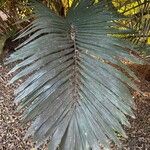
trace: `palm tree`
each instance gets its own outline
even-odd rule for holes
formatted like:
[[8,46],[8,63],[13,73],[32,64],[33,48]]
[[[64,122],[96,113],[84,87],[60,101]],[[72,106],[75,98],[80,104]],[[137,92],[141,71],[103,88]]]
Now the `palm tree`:
[[121,146],[116,134],[118,133],[125,137],[126,135],[122,128],[122,125],[130,126],[126,116],[135,117],[133,111],[135,105],[128,87],[138,90],[133,80],[138,80],[134,74],[124,63],[124,61],[130,61],[134,63],[143,63],[142,59],[138,56],[135,48],[135,51],[131,42],[114,35],[128,36],[134,34],[134,31],[129,28],[117,28],[117,21],[131,19],[118,13],[113,9],[109,8],[113,5],[108,5],[112,1],[102,1],[93,4],[90,0],[75,0],[72,5],[67,14],[62,17],[52,11],[37,1],[33,1],[31,4],[34,9],[35,20],[21,33],[16,40],[31,35],[27,40],[17,47],[15,52],[7,59],[7,63],[20,62],[9,72],[11,73],[17,70],[17,74],[11,79],[10,84],[25,76],[29,76],[27,80],[17,89],[15,93],[16,97],[15,102],[19,104],[18,110],[25,108],[25,110],[22,116],[24,124],[32,120],[32,124],[27,132],[26,137],[32,135],[38,147],[46,141],[49,140],[49,150],[55,150],[59,148],[62,150],[99,150],[101,144],[104,148],[109,148],[109,140],[113,141],[119,146]]
[[[139,50],[143,52],[145,52],[148,54],[149,54],[149,50],[145,51],[145,49],[149,49],[149,45],[146,44],[150,44],[150,4],[149,0],[140,0],[132,1],[128,0],[124,1],[119,0],[119,2],[115,0],[113,0],[113,2],[117,10],[124,15],[129,17],[131,18],[122,22],[119,22],[119,26],[120,24],[123,26],[131,28],[137,31],[137,33],[128,37],[132,42],[139,46]],[[143,51],[143,47],[144,47],[144,51]]]

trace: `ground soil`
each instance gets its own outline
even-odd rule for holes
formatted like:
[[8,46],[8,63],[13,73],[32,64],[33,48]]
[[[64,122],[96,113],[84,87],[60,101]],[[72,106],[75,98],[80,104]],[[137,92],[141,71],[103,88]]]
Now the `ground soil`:
[[[20,118],[21,113],[18,113],[15,111],[17,106],[13,103],[14,98],[13,93],[15,88],[17,88],[22,81],[23,80],[20,80],[16,83],[13,85],[7,85],[8,81],[13,76],[7,74],[10,69],[8,67],[4,67],[0,66],[0,115],[0,150],[34,150],[34,144],[33,144],[31,139],[25,140],[23,138],[27,129],[28,125],[27,124],[25,128],[21,123]],[[146,69],[144,67],[148,68],[146,66],[142,66],[130,65],[131,69],[136,73],[140,80],[139,84],[138,82],[138,87],[140,88],[143,93],[141,95],[139,92],[133,91],[135,92],[132,91],[134,99],[135,102],[137,106],[137,110],[135,110],[136,119],[133,119],[129,118],[131,124],[131,128],[124,127],[128,136],[128,139],[124,139],[120,138],[123,144],[123,150],[150,150],[150,84],[149,80],[150,78],[150,74],[149,70],[144,76],[143,74]],[[111,148],[114,150],[118,150],[118,148]]]

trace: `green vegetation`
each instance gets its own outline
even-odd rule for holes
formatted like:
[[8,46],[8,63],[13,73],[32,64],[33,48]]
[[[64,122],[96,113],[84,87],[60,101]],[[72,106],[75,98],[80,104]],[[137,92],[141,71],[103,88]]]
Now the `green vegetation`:
[[[12,33],[22,29],[18,37],[14,40],[25,39],[16,49],[16,50],[7,60],[7,64],[20,61],[9,73],[17,71],[17,74],[11,79],[10,84],[23,77],[30,75],[26,81],[15,91],[16,98],[14,102],[19,103],[18,111],[25,109],[21,119],[26,123],[31,121],[32,123],[26,136],[33,136],[37,146],[38,147],[45,142],[48,141],[49,150],[55,150],[58,148],[61,150],[99,150],[101,144],[105,148],[109,148],[109,140],[114,141],[117,145],[121,147],[120,142],[117,136],[126,137],[126,135],[122,128],[122,125],[130,126],[126,114],[134,118],[133,110],[135,106],[128,87],[138,90],[134,82],[138,80],[134,73],[123,63],[126,61],[138,64],[142,64],[143,60],[140,55],[139,50],[145,53],[149,51],[149,44],[150,23],[149,12],[150,4],[148,0],[138,0],[131,2],[128,0],[120,1],[112,0],[102,0],[98,1],[86,0],[62,1],[47,0],[43,1],[44,5],[40,2],[33,0],[29,3],[30,7],[26,5],[28,1],[14,1],[15,3],[8,4],[12,1],[2,1],[2,10],[5,14],[5,9],[10,10],[14,10],[8,20],[1,20],[1,22],[7,24],[7,28],[0,27],[2,33],[1,37],[10,37],[9,30]],[[13,21],[13,25],[8,23]],[[18,7],[11,6],[14,5]]]

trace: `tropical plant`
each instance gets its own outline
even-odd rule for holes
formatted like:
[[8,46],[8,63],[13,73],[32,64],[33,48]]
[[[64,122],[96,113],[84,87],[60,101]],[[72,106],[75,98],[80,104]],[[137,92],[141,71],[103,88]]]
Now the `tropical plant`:
[[34,10],[35,20],[21,33],[17,39],[32,35],[26,41],[21,44],[11,56],[7,59],[7,63],[20,61],[9,73],[17,71],[17,73],[9,83],[12,83],[25,76],[30,75],[26,81],[17,89],[15,93],[16,97],[15,102],[19,104],[18,110],[25,108],[25,110],[22,116],[24,124],[32,120],[32,124],[25,137],[32,135],[38,146],[42,145],[47,139],[49,142],[49,150],[55,150],[59,148],[62,150],[99,150],[100,144],[109,149],[109,140],[113,140],[120,147],[120,143],[117,137],[117,132],[126,138],[126,135],[122,128],[122,125],[130,125],[125,115],[134,116],[132,109],[135,105],[128,87],[138,90],[133,80],[138,80],[134,74],[123,62],[124,60],[136,63],[143,63],[136,53],[129,41],[121,39],[115,35],[129,35],[135,32],[127,28],[116,28],[116,21],[124,19],[128,20],[129,18],[114,11],[102,0],[95,4],[89,0],[75,0],[65,17],[59,16],[40,3],[35,1],[31,3]]
[[0,60],[2,63],[5,56],[8,52],[14,50],[16,44],[17,46],[20,41],[15,42],[15,43],[12,41],[13,39],[16,35],[18,31],[22,29],[27,25],[29,24],[31,17],[30,18],[31,11],[32,10],[28,8],[24,2],[26,1],[7,0],[4,0],[0,2]]
[[[117,22],[123,26],[131,28],[137,31],[137,32],[136,36],[135,34],[128,37],[132,42],[139,46],[139,50],[144,53],[149,54],[149,51],[145,51],[145,47],[148,48],[150,43],[150,1],[148,0],[137,0],[133,1],[129,0],[121,1],[123,0],[113,0],[113,3],[117,10],[118,11],[122,14],[126,16],[130,16],[130,18],[131,19],[120,22]],[[143,48],[144,46],[144,50],[143,52]]]

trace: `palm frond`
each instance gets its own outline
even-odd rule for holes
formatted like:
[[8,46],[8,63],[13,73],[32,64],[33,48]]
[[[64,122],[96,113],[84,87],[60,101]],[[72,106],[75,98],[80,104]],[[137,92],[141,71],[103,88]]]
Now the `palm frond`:
[[128,88],[129,86],[137,90],[137,88],[128,76],[113,66],[114,65],[127,72],[129,76],[135,78],[134,73],[121,61],[124,59],[137,63],[141,63],[140,59],[130,53],[134,51],[128,41],[122,41],[112,36],[114,33],[123,34],[129,34],[130,30],[116,30],[114,20],[122,19],[122,16],[115,13],[109,12],[103,4],[98,4],[92,5],[90,0],[82,0],[73,4],[65,19],[55,14],[38,2],[33,2],[31,6],[34,6],[36,19],[32,23],[18,38],[31,34],[30,38],[25,41],[18,47],[16,52],[9,57],[7,64],[15,61],[22,60],[19,64],[14,67],[10,73],[17,71],[17,73],[10,82],[10,84],[21,78],[30,75],[28,79],[16,90],[16,102],[20,104],[18,110],[26,108],[22,116],[24,122],[33,121],[26,136],[33,136],[38,146],[50,139],[49,150],[55,150],[59,147],[63,150],[84,150],[88,149],[99,150],[100,144],[108,148],[109,146],[109,140],[113,140],[116,144],[120,144],[116,134],[117,131],[125,137],[126,135],[122,128],[122,124],[129,126],[126,115],[134,116],[132,110],[135,106]]
[[122,25],[122,26],[130,28],[136,31],[137,31],[137,33],[129,36],[125,38],[128,38],[134,43],[139,45],[139,47],[145,47],[146,43],[147,45],[150,38],[150,4],[149,0],[140,0],[134,1],[126,0],[125,2],[119,1],[121,3],[118,3],[114,0],[113,1],[113,2],[118,11],[124,15],[129,17],[131,18],[118,23]]

